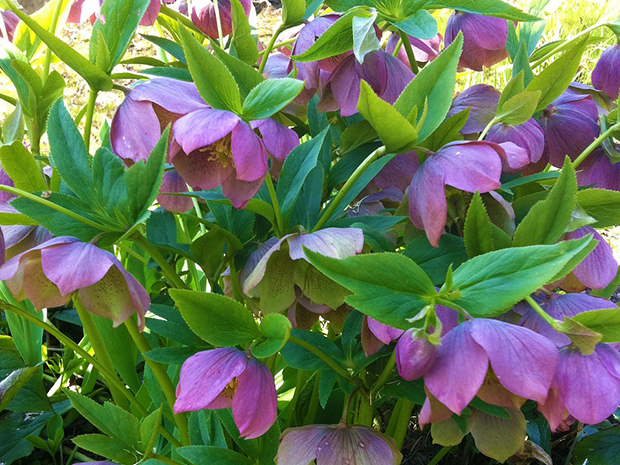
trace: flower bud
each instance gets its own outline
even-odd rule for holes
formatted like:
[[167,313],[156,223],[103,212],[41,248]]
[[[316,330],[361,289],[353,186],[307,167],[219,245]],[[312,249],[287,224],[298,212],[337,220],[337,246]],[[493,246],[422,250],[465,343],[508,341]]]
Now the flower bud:
[[424,336],[419,336],[418,331],[413,329],[405,332],[396,345],[395,352],[398,371],[401,377],[408,381],[412,381],[424,375],[434,363],[437,357],[438,347],[434,345]]

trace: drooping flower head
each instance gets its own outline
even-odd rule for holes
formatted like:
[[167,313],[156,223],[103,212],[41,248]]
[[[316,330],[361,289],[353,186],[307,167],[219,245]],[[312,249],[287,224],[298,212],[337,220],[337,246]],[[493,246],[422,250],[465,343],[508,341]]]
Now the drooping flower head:
[[468,88],[455,97],[447,116],[450,117],[469,108],[469,113],[467,121],[461,131],[462,134],[470,134],[481,133],[494,117],[496,113],[500,97],[500,93],[492,86],[483,84],[477,84]]
[[602,53],[592,73],[592,83],[595,88],[604,92],[615,101],[620,93],[620,43],[617,43],[609,47]]
[[84,243],[73,237],[60,237],[50,240],[12,258],[0,268],[0,280],[4,280],[18,302],[28,298],[38,311],[43,308],[65,305],[74,293],[88,311],[96,315],[112,320],[115,327],[119,325],[136,311],[141,327],[144,327],[144,315],[150,304],[148,293],[136,279],[124,269],[122,265],[114,255],[89,243]]
[[[439,56],[441,44],[443,40],[443,36],[439,33],[431,39],[420,39],[412,37],[408,37],[409,41],[411,44],[416,62],[421,63],[427,63],[433,60]],[[388,39],[386,46],[386,52],[392,54],[393,54],[399,41],[399,37],[398,34],[392,34]],[[406,66],[410,67],[409,59],[408,59],[405,48],[401,47],[396,57],[401,60]]]
[[[217,17],[213,0],[193,0],[191,3],[192,6],[191,17],[193,24],[211,38],[218,39]],[[230,0],[216,0],[218,4],[222,31],[224,37],[232,33],[232,21]],[[240,0],[246,15],[250,14],[252,6],[251,0]]]
[[[526,150],[529,163],[536,163],[541,159],[544,148],[544,137],[543,130],[533,118],[522,124],[514,126],[506,124],[499,124],[492,126],[485,138],[487,141],[499,143],[511,142]],[[504,166],[504,172],[514,174],[519,170],[514,170],[509,166]]]
[[463,50],[459,62],[459,66],[478,71],[482,71],[484,67],[490,67],[506,58],[508,54],[506,47],[508,32],[508,25],[506,19],[456,11],[448,18],[445,34],[445,46],[448,47],[458,35],[460,30],[463,34]]
[[613,163],[602,147],[599,147],[588,156],[579,167],[577,174],[578,186],[591,186],[598,189],[603,189],[620,191],[620,163]]
[[296,428],[289,428],[282,433],[276,461],[277,465],[308,465],[312,460],[316,460],[316,465],[354,464],[359,465],[397,465],[401,463],[402,455],[397,449],[394,441],[391,437],[367,427],[361,426],[350,426],[342,423],[337,425],[313,425]]
[[233,418],[242,438],[253,439],[266,433],[276,420],[277,414],[277,397],[273,377],[266,365],[245,353],[233,348],[218,348],[197,353],[186,360],[182,366],[176,392],[177,399],[174,406],[174,413],[194,411],[204,409],[217,409],[232,408]]
[[167,211],[172,212],[187,213],[192,207],[192,201],[190,197],[182,196],[167,195],[165,194],[178,193],[183,193],[188,192],[187,186],[185,182],[175,170],[171,170],[164,173],[162,182],[157,200],[161,207]]

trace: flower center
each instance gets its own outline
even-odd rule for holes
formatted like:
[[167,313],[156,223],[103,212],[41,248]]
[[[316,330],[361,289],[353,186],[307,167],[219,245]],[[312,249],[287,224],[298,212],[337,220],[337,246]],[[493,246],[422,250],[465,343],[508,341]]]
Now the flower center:
[[223,168],[227,167],[229,162],[232,158],[231,143],[231,135],[229,134],[224,137],[210,145],[199,150],[200,152],[207,153],[208,161],[214,161],[219,163]]
[[238,386],[238,380],[237,378],[233,378],[230,383],[226,386],[222,392],[222,396],[233,399],[232,398]]

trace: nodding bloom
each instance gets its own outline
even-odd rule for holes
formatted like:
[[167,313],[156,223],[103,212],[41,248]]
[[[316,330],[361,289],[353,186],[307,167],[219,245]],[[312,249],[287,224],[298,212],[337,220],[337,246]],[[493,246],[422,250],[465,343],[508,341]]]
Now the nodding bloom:
[[4,31],[6,30],[7,35],[6,39],[11,42],[13,41],[15,30],[17,26],[20,21],[19,17],[13,12],[8,10],[0,11],[0,21],[4,22],[4,27],[0,29],[0,37],[4,37]]
[[430,155],[413,176],[409,189],[409,216],[415,227],[424,230],[431,244],[436,248],[447,221],[448,208],[445,190],[445,186],[451,186],[461,191],[487,193],[500,187],[500,178],[503,164],[515,170],[529,162],[525,150],[509,142],[501,144],[483,141],[460,141],[450,143],[440,149],[437,153]]
[[[425,39],[425,40],[412,37],[408,37],[409,41],[411,43],[416,63],[427,63],[437,58],[440,53],[440,47],[444,37],[439,33],[431,39]],[[398,34],[391,34],[387,41],[386,48],[387,53],[393,54],[395,50],[400,38]],[[406,66],[410,67],[410,63],[405,49],[402,45],[399,51],[398,50],[397,58],[401,60]]]
[[432,395],[454,413],[460,414],[482,388],[489,375],[495,380],[499,388],[508,394],[544,403],[558,366],[558,353],[556,347],[546,338],[528,329],[501,321],[488,319],[476,319],[459,324],[443,336],[434,362],[431,367],[425,370],[424,378],[426,387]]
[[374,354],[384,346],[389,344],[393,341],[399,339],[404,332],[404,330],[394,328],[379,322],[369,317],[364,316],[362,321],[361,340],[362,345],[365,355],[368,357]]
[[[492,126],[485,138],[485,140],[492,142],[499,143],[511,142],[526,150],[529,163],[536,163],[541,159],[544,148],[544,137],[543,130],[533,118],[522,124],[514,126],[506,124],[499,124]],[[519,171],[504,164],[503,172],[514,174]]]
[[448,113],[448,118],[469,108],[469,113],[467,121],[461,130],[462,135],[481,133],[494,117],[496,113],[500,97],[500,93],[492,86],[483,84],[477,84],[470,87],[462,92],[454,98],[451,108]]
[[185,182],[175,170],[171,170],[164,173],[162,182],[157,199],[158,202],[163,209],[170,212],[186,213],[192,208],[193,204],[190,197],[185,196],[165,195],[172,193],[184,193],[188,192],[187,186]]
[[445,34],[445,46],[448,47],[458,35],[460,30],[463,34],[463,48],[459,63],[462,67],[482,72],[483,67],[490,67],[506,58],[508,54],[506,47],[508,32],[508,25],[506,19],[456,11],[448,18]]
[[620,163],[613,163],[602,147],[598,147],[579,166],[577,174],[578,186],[592,186],[598,189],[604,189],[620,191]]
[[567,91],[544,109],[538,121],[543,130],[545,138],[545,147],[542,158],[558,168],[563,166],[566,154],[574,161],[600,133],[600,128],[598,122],[598,109],[590,95],[582,95]]
[[620,92],[620,43],[617,43],[609,47],[602,53],[592,73],[592,83],[595,88],[604,92],[615,101],[618,97]]
[[[213,0],[194,0],[191,2],[192,8],[191,15],[191,19],[194,25],[212,39],[218,39],[217,17]],[[232,24],[230,0],[216,0],[218,4],[221,25],[223,36],[231,35],[232,29]],[[240,0],[246,16],[251,13],[252,4],[250,0]]]
[[395,352],[397,367],[399,375],[404,379],[408,381],[412,381],[425,375],[433,365],[437,357],[438,350],[438,346],[431,343],[426,336],[420,335],[419,331],[411,330],[407,330],[402,336],[396,345]]
[[352,464],[359,465],[398,465],[402,459],[402,454],[398,450],[394,440],[390,437],[373,429],[363,426],[349,426],[342,422],[337,425],[313,425],[296,428],[289,428],[282,433],[276,461],[277,465],[306,465],[316,459],[316,465]]
[[414,77],[413,72],[399,60],[383,50],[377,50],[367,54],[362,64],[358,62],[354,55],[349,55],[334,69],[327,81],[318,107],[320,111],[335,111],[339,109],[342,116],[351,116],[356,113],[360,92],[360,86],[361,80],[365,80],[379,97],[388,103],[393,104],[407,85]]
[[0,280],[4,280],[18,302],[29,298],[37,310],[44,308],[65,305],[73,295],[77,297],[88,311],[98,316],[110,319],[116,328],[136,311],[141,328],[144,326],[144,315],[150,304],[148,293],[136,279],[124,269],[122,265],[114,255],[89,243],[84,243],[73,237],[58,237],[50,240],[12,258],[0,268]]
[[[104,0],[74,0],[70,8],[67,20],[68,23],[72,23],[79,24],[89,19],[92,25],[98,19]],[[140,22],[140,25],[145,26],[150,26],[154,24],[161,8],[161,0],[151,0],[147,8],[145,13]],[[101,22],[105,22],[105,18],[101,18]],[[168,0],[163,0],[167,3],[172,3]]]
[[277,414],[277,395],[272,374],[266,365],[245,353],[233,348],[218,348],[197,353],[186,360],[182,366],[176,392],[177,399],[174,406],[175,413],[194,411],[204,409],[217,409],[232,408],[233,419],[239,430],[240,436],[249,439],[259,437],[269,430],[276,420]]

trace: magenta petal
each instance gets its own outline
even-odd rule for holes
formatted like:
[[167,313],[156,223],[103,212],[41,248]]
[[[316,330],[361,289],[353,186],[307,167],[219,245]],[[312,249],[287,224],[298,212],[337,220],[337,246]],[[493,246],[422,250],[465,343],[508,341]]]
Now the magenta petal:
[[394,340],[398,339],[404,332],[403,330],[391,327],[381,323],[371,318],[368,318],[367,323],[370,330],[374,335],[378,339],[385,344],[390,344]]
[[264,146],[261,140],[247,124],[241,122],[236,125],[232,131],[231,151],[236,171],[236,178],[240,181],[251,182],[261,180],[267,172],[267,159]]
[[41,262],[44,273],[59,289],[63,296],[79,289],[87,287],[101,280],[107,273],[113,263],[111,254],[89,243],[75,242],[70,244],[52,247],[47,247],[41,250]]
[[268,262],[272,254],[280,250],[282,243],[288,239],[291,235],[286,235],[280,239],[272,238],[266,242],[251,256],[251,260],[248,260],[247,271],[245,269],[242,275],[246,277],[241,280],[243,291],[246,295],[259,284],[265,274]]
[[312,425],[308,426],[295,428],[290,428],[284,431],[281,437],[276,462],[279,465],[308,465],[316,456],[317,448],[320,442],[330,430],[329,426],[319,425]]
[[539,161],[542,156],[544,148],[544,134],[542,129],[538,123],[532,118],[520,125],[514,126],[504,124],[499,124],[492,127],[485,138],[485,140],[498,143],[511,142],[526,150],[528,158],[528,162],[535,163]]
[[440,238],[447,220],[447,203],[445,194],[444,179],[444,175],[440,165],[434,162],[433,157],[430,157],[418,170],[412,179],[409,191],[409,216],[413,223],[417,228],[425,231],[429,241],[434,247],[438,246]]
[[360,92],[360,78],[355,67],[356,61],[355,56],[351,55],[344,60],[334,71],[329,78],[329,86],[334,97],[340,108],[342,116],[351,116],[357,112],[357,108]]
[[110,130],[110,137],[112,148],[115,154],[126,160],[136,162],[147,159],[161,136],[160,124],[156,114],[150,102],[139,102],[128,96],[118,108],[113,118]]
[[546,338],[528,329],[500,321],[484,319],[477,319],[472,322],[471,336],[486,352],[494,372],[502,385],[516,395],[544,403],[556,372],[558,361],[558,355],[556,347]]
[[186,154],[213,144],[232,132],[235,127],[241,122],[240,118],[236,115],[228,111],[209,109],[202,109],[191,112],[176,121],[173,126],[173,134],[174,140],[178,142]]
[[253,126],[258,127],[263,139],[264,144],[268,152],[279,161],[284,161],[290,152],[299,145],[299,136],[291,129],[278,123],[271,119],[267,119],[253,122]]
[[437,358],[438,346],[431,344],[427,338],[415,337],[414,330],[409,330],[401,337],[397,343],[395,351],[398,372],[401,377],[406,380],[411,381],[425,375],[432,366]]
[[526,148],[524,148],[511,142],[503,142],[497,145],[502,149],[497,151],[502,159],[502,168],[504,172],[513,174],[528,165],[530,161],[529,154]]
[[620,93],[620,43],[617,43],[609,47],[602,53],[592,73],[592,83],[595,88],[603,91],[615,101]]
[[231,175],[222,182],[222,192],[231,202],[236,209],[243,209],[252,198],[256,195],[263,183],[264,178],[249,182],[237,180],[234,176]]
[[409,186],[414,175],[419,167],[419,161],[416,152],[407,152],[398,155],[388,162],[372,181],[379,189],[395,188],[404,193]]
[[598,242],[594,250],[582,261],[581,261],[573,271],[576,278],[584,285],[592,289],[600,289],[604,288],[612,282],[616,276],[618,269],[618,264],[614,257],[611,247],[603,237],[599,235],[597,231],[588,225],[564,235],[565,240],[581,238],[591,233]]
[[473,338],[470,333],[472,322],[466,322],[459,325],[446,334],[441,340],[441,346],[439,347],[436,361],[424,377],[428,390],[442,403],[455,413],[459,414],[472,400],[482,385],[488,369],[489,360],[485,351]]
[[245,370],[238,378],[238,387],[234,395],[232,408],[234,421],[239,429],[240,436],[248,439],[252,439],[261,436],[269,430],[276,420],[277,416],[277,396],[272,373],[266,365],[250,357]]
[[155,78],[140,82],[130,91],[130,97],[136,101],[143,101],[152,102],[160,106],[173,114],[184,115],[196,110],[205,109],[209,107],[199,93],[194,83],[181,81],[175,79],[160,77],[162,78]]
[[354,464],[359,465],[394,465],[399,463],[402,457],[393,444],[389,443],[392,439],[369,428],[358,426],[343,428],[335,428],[324,436],[317,448],[316,461],[318,465]]
[[326,228],[313,233],[290,237],[288,240],[289,246],[289,253],[292,260],[302,259],[307,260],[303,248],[303,246],[314,252],[333,258],[341,259],[361,253],[364,242],[363,230],[355,228]]
[[465,142],[453,142],[445,146],[432,157],[442,168],[445,184],[472,193],[477,190],[482,193],[488,192],[499,188],[502,165],[501,159],[496,150],[496,145],[482,141],[469,141]]
[[140,25],[145,26],[150,26],[154,24],[160,11],[161,4],[161,0],[151,0],[143,17],[140,22]]
[[174,406],[175,413],[200,410],[206,408],[226,387],[232,380],[242,374],[247,364],[247,356],[239,350],[231,348],[219,348],[211,350],[200,352],[190,357],[183,363],[180,373],[180,378],[176,391],[177,399]]

